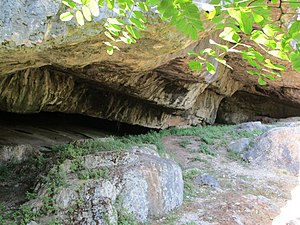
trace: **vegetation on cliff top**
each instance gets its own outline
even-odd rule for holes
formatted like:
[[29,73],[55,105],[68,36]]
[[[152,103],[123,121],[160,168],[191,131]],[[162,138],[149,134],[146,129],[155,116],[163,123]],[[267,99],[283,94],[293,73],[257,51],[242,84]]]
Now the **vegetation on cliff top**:
[[[297,8],[300,7],[300,2],[292,0],[212,0],[205,4],[206,1],[188,0],[148,0],[144,1],[130,0],[63,0],[62,2],[68,7],[67,11],[61,14],[60,19],[63,21],[68,21],[75,17],[78,24],[82,26],[87,21],[92,21],[93,17],[99,16],[100,12],[99,8],[106,7],[114,12],[115,18],[107,18],[104,26],[106,30],[104,33],[109,40],[103,43],[108,46],[107,53],[111,55],[116,50],[120,50],[117,43],[122,42],[128,44],[134,44],[141,36],[139,31],[147,29],[147,19],[146,14],[149,10],[159,15],[162,20],[168,22],[186,35],[188,35],[194,40],[198,40],[198,33],[211,26],[220,31],[219,37],[223,39],[221,44],[216,40],[210,40],[210,44],[217,50],[212,49],[211,47],[204,49],[199,52],[188,52],[195,59],[189,62],[189,67],[193,70],[202,70],[202,66],[211,74],[216,74],[216,69],[214,65],[214,60],[232,69],[224,59],[225,54],[235,53],[240,54],[243,60],[247,61],[253,69],[246,71],[251,75],[257,76],[259,85],[265,85],[267,80],[274,80],[285,70],[285,66],[279,62],[287,61],[291,62],[293,68],[300,73],[300,22],[297,18]],[[283,61],[274,60],[274,57]]]

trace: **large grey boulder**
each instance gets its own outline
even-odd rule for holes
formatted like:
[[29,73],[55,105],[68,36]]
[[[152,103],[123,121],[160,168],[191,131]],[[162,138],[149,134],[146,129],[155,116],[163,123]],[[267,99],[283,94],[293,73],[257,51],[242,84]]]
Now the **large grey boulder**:
[[243,153],[248,148],[250,143],[250,139],[248,138],[243,138],[236,140],[229,143],[227,147],[228,147],[228,150],[236,153]]
[[287,171],[292,174],[297,175],[299,174],[299,164],[300,142],[300,126],[291,126],[288,127],[273,128],[257,138],[254,145],[244,156],[245,160],[247,160],[255,164],[259,164],[264,166],[271,165],[278,167]]
[[[129,214],[139,222],[144,223],[150,218],[162,216],[180,206],[183,200],[183,182],[181,170],[177,163],[171,160],[162,158],[153,150],[153,146],[136,147],[132,150],[125,152],[107,152],[84,156],[78,161],[67,160],[57,168],[53,168],[53,170],[59,170],[59,174],[64,174],[65,185],[57,189],[53,197],[54,201],[54,207],[59,209],[57,218],[62,220],[66,224],[118,224],[118,220],[122,214]],[[37,210],[44,208],[39,199],[45,199],[49,194],[46,187],[41,186],[39,190],[39,198],[28,204]],[[51,214],[51,216],[41,218],[35,222],[43,224],[56,216]]]

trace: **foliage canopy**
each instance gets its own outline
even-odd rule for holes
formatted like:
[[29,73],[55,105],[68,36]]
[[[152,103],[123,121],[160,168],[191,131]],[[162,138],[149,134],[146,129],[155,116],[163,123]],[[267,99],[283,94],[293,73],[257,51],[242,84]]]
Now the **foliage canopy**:
[[120,50],[118,46],[118,42],[123,42],[127,44],[134,44],[141,37],[140,32],[147,29],[147,24],[146,13],[150,11],[159,15],[162,20],[167,22],[175,27],[186,35],[189,35],[193,40],[197,40],[199,32],[204,31],[205,27],[213,27],[221,32],[219,36],[222,40],[222,44],[214,40],[210,40],[210,44],[216,47],[203,49],[199,52],[189,52],[188,54],[194,56],[194,60],[187,63],[192,70],[202,70],[204,67],[210,74],[216,74],[216,69],[211,60],[215,60],[223,64],[232,69],[227,63],[223,56],[231,53],[240,54],[243,60],[246,60],[252,69],[247,72],[258,77],[258,82],[261,86],[267,84],[266,80],[275,80],[286,68],[281,63],[285,61],[291,62],[293,68],[300,73],[300,22],[297,10],[300,5],[299,0],[212,0],[208,3],[200,0],[90,0],[63,0],[62,2],[68,7],[67,11],[61,14],[60,19],[63,21],[70,21],[74,16],[79,25],[84,25],[85,21],[92,21],[94,17],[99,16],[101,7],[105,7],[114,12],[115,17],[111,18],[107,18],[104,26],[106,30],[104,33],[108,39],[104,43],[107,47],[107,54],[112,55],[115,50]]

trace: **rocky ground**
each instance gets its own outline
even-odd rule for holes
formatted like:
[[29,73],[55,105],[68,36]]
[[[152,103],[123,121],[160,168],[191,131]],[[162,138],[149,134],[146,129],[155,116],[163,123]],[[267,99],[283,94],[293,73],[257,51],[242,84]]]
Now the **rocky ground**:
[[[185,201],[182,207],[176,212],[170,216],[153,222],[153,224],[173,224],[206,225],[261,225],[274,224],[278,225],[295,224],[300,224],[300,216],[299,185],[297,177],[290,174],[273,166],[270,166],[267,159],[264,163],[259,165],[246,162],[236,154],[233,152],[239,152],[243,148],[248,149],[248,145],[243,145],[244,138],[232,142],[228,145],[222,145],[216,144],[211,147],[211,152],[199,150],[203,142],[199,137],[191,136],[186,137],[170,136],[162,139],[167,151],[183,168],[185,180]],[[244,130],[257,131],[263,128],[261,131],[265,132],[272,127],[261,126],[260,123],[249,123],[249,127]],[[282,143],[284,136],[273,142]],[[299,141],[290,136],[290,143]],[[258,138],[252,137],[252,144],[250,140],[250,145],[254,145],[254,141]],[[293,200],[286,204],[288,200],[292,199],[291,192],[293,188]],[[218,137],[214,142],[218,143]],[[224,139],[229,138],[224,135]]]
[[[153,132],[143,135],[127,137],[116,141],[108,142],[104,145],[97,145],[98,151],[122,149],[129,145],[139,145],[143,143],[156,145],[160,154],[175,160],[181,166],[184,182],[184,198],[183,205],[171,213],[166,213],[162,218],[150,220],[148,224],[183,225],[269,225],[300,224],[299,201],[299,182],[297,177],[299,170],[299,140],[300,125],[296,118],[266,125],[259,122],[242,124],[235,126],[213,126],[202,128],[174,129],[157,133]],[[16,210],[21,204],[36,197],[36,185],[41,173],[38,169],[43,168],[45,176],[51,165],[57,163],[56,159],[62,156],[66,158],[73,154],[73,160],[79,159],[74,156],[78,153],[78,149],[72,147],[72,151],[62,153],[56,149],[56,153],[40,156],[33,161],[20,164],[7,164],[1,166],[0,200],[1,204],[0,224],[14,224],[11,217],[7,219],[10,210],[15,212],[15,219],[25,224],[33,220],[37,216],[32,216],[29,212]],[[126,222],[126,218],[122,221],[118,220],[118,224],[136,224],[132,220]],[[89,177],[89,180],[98,180],[104,177]],[[71,146],[78,146],[83,144],[78,142]],[[67,177],[74,179],[74,174]],[[149,166],[151,170],[158,167]],[[61,224],[53,222],[50,224]]]

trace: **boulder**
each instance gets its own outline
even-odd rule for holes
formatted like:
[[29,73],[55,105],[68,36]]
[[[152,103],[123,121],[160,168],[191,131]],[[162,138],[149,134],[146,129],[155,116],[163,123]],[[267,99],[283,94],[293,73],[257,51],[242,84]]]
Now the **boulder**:
[[233,152],[241,154],[242,153],[248,149],[250,143],[250,139],[248,138],[243,138],[236,140],[229,143],[228,148],[228,150]]
[[[56,219],[64,220],[64,224],[117,224],[124,215],[132,217],[140,223],[145,223],[148,219],[163,216],[180,206],[183,200],[183,181],[181,169],[178,164],[171,160],[162,158],[153,150],[154,146],[145,146],[141,147],[136,147],[126,152],[106,152],[84,156],[80,159],[74,160],[67,160],[62,164],[52,170],[59,170],[59,174],[63,174],[65,184],[55,190],[53,198],[53,207],[58,208],[59,211]],[[28,204],[36,210],[43,208],[43,204],[40,201],[50,195],[48,187],[41,185],[39,189],[39,198]],[[55,218],[55,214],[35,220],[37,223],[44,224],[51,219]]]
[[199,175],[194,178],[194,183],[201,186],[208,186],[216,188],[221,188],[221,187],[219,183],[215,178],[208,174],[201,174],[203,175]]
[[242,123],[238,125],[237,125],[236,129],[239,130],[251,131],[256,130],[263,130],[267,129],[267,126],[262,124],[260,121],[257,121],[253,122],[248,122]]
[[299,175],[299,168],[300,134],[300,126],[291,126],[289,127],[284,127],[274,128],[268,131],[257,138],[253,147],[244,155],[244,159],[254,164],[259,164],[265,167],[269,165],[277,167],[282,169],[294,175]]

